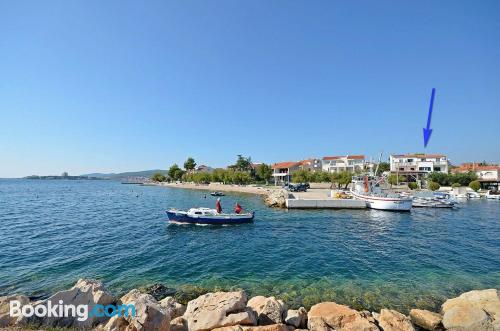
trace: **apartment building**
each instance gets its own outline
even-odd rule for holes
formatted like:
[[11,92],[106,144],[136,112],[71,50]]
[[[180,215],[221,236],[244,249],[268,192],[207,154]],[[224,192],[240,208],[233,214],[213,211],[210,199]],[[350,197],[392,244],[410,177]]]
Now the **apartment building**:
[[406,154],[402,155],[390,155],[390,169],[392,173],[419,175],[426,174],[432,172],[439,172],[448,173],[449,169],[449,162],[446,156],[441,154]]
[[354,172],[366,170],[365,169],[366,164],[364,155],[350,155],[346,156],[326,156],[322,158],[322,170],[326,172],[335,173],[345,171]]

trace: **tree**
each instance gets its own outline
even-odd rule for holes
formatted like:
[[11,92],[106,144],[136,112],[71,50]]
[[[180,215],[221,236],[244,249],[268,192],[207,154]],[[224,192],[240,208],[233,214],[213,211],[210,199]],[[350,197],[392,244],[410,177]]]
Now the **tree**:
[[469,187],[475,191],[477,192],[481,187],[480,182],[476,180],[475,181],[471,181],[469,184]]
[[248,171],[252,170],[252,168],[251,157],[244,157],[241,155],[237,155],[237,160],[235,164],[236,165],[231,166],[236,170],[243,171]]
[[180,180],[184,174],[184,171],[181,170],[177,164],[173,164],[169,169],[168,172],[168,176],[173,180]]
[[410,190],[414,190],[418,188],[418,186],[416,182],[412,182],[408,183],[408,186]]
[[257,167],[256,172],[256,174],[259,179],[265,181],[267,186],[269,180],[272,176],[273,170],[270,165],[265,164],[261,164]]
[[443,186],[447,186],[451,184],[452,180],[452,176],[448,174],[440,172],[432,172],[427,175],[427,180],[437,183]]
[[163,182],[167,179],[166,178],[162,173],[158,172],[152,175],[154,176],[151,177],[151,181],[152,180],[156,182]]
[[453,183],[457,183],[461,185],[462,186],[468,186],[471,182],[476,180],[477,176],[475,172],[469,171],[471,172],[463,173],[457,173],[453,175],[450,175],[450,182]]
[[297,183],[304,183],[309,182],[310,176],[310,175],[309,171],[305,170],[296,170],[292,175],[292,182]]
[[196,165],[196,164],[195,160],[191,157],[188,157],[186,161],[184,163],[184,168],[186,171],[191,172],[195,169]]
[[377,174],[375,175],[380,176],[383,172],[391,170],[390,169],[390,164],[386,162],[380,162],[378,166]]
[[338,174],[339,175],[338,180],[339,187],[340,189],[341,185],[344,185],[344,189],[347,189],[348,185],[352,182],[352,173],[347,171],[343,171]]
[[406,177],[402,175],[392,174],[388,176],[388,181],[390,185],[397,185],[402,182],[406,182]]
[[439,190],[440,186],[440,184],[432,181],[428,181],[427,186],[428,184],[428,188],[432,191],[434,191]]

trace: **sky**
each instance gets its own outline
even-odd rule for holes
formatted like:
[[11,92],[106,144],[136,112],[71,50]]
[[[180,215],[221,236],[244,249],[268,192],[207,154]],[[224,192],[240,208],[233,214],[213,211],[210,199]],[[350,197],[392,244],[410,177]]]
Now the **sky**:
[[[181,164],[191,155],[198,163],[217,167],[234,163],[237,154],[250,155],[253,161],[270,163],[331,155],[365,154],[368,159],[384,155],[421,152],[446,154],[453,164],[469,161],[500,162],[500,1],[306,1],[272,0],[238,1],[228,0],[200,1],[0,1],[0,177],[59,174],[66,171],[73,175],[95,172],[116,172],[167,168],[175,162]],[[434,131],[426,149],[423,145],[422,129],[426,124],[432,87],[436,92],[431,127]]]

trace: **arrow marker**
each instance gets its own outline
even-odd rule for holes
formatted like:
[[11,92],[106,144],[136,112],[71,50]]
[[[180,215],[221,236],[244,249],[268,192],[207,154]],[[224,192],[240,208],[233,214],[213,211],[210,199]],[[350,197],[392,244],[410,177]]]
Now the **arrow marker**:
[[430,129],[432,113],[434,100],[435,94],[435,88],[432,88],[432,92],[431,97],[429,109],[427,123],[427,127],[423,129],[424,144],[424,148],[427,147],[429,141],[433,130],[431,129]]

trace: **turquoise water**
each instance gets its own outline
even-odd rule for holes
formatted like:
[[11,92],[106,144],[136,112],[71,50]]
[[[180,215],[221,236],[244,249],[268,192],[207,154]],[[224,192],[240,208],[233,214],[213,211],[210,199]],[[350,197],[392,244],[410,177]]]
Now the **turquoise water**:
[[414,307],[434,309],[446,298],[467,290],[500,287],[500,201],[472,201],[463,203],[458,210],[415,210],[410,213],[395,213],[371,210],[307,211],[289,211],[266,208],[258,196],[232,193],[222,199],[223,208],[232,206],[237,200],[244,208],[257,211],[254,224],[220,227],[167,224],[164,212],[168,207],[214,206],[214,199],[200,191],[129,185],[108,181],[74,181],[0,180],[0,294],[19,292],[36,296],[71,287],[80,276],[102,279],[109,288],[117,293],[159,282],[172,287],[194,285],[209,289],[225,289],[244,288],[251,294],[277,295],[293,306],[309,306],[319,301],[332,300],[359,308],[376,310],[384,306],[405,311]]

